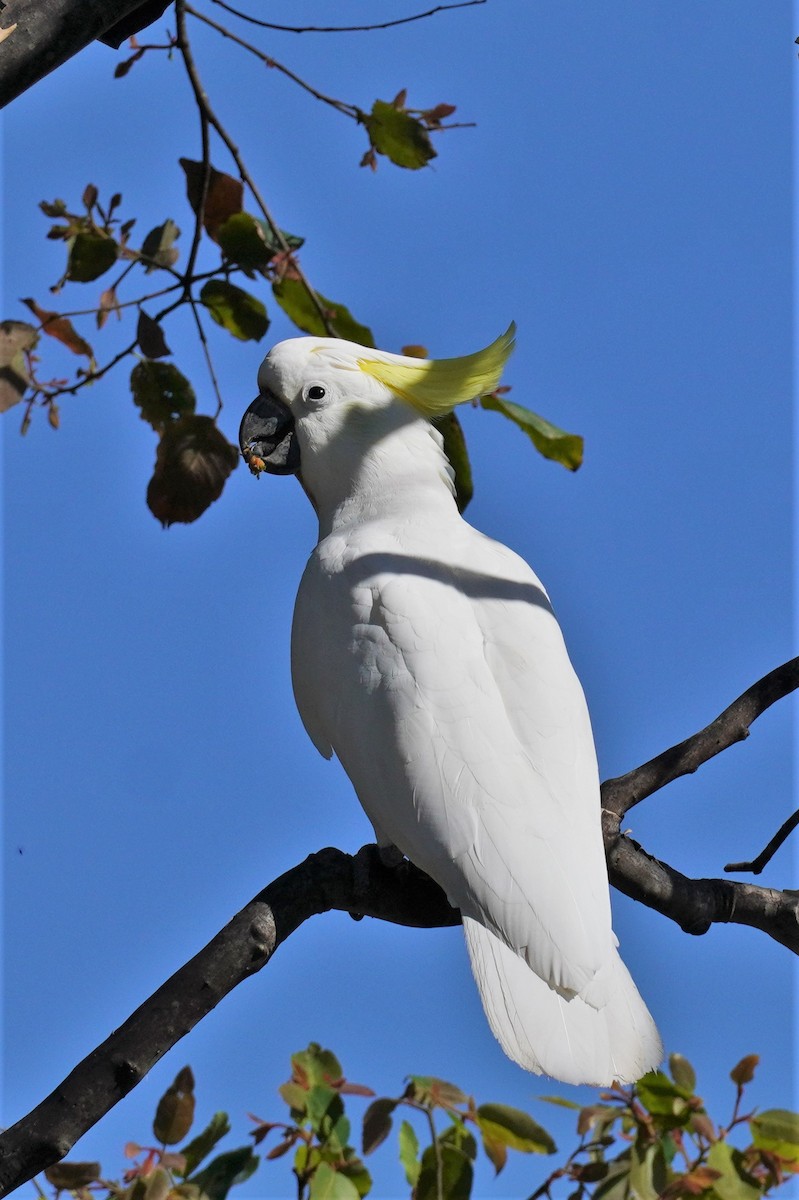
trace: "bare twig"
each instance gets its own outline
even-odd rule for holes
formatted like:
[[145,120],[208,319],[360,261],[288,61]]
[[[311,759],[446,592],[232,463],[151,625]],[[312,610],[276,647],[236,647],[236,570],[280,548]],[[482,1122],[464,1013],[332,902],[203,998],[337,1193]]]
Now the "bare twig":
[[186,3],[185,10],[197,19],[209,26],[262,61],[266,66],[283,74],[316,99],[330,106],[352,119],[361,121],[364,115],[358,107],[323,94],[284,65],[255,46],[233,33],[228,29]]
[[488,0],[459,0],[459,2],[440,4],[431,9],[405,17],[372,24],[345,26],[291,26],[267,22],[252,16],[235,8],[224,0],[213,0],[217,5],[240,19],[257,26],[279,32],[301,33],[310,32],[326,33],[349,32],[368,32],[385,29],[406,24],[428,18],[440,12],[484,4]]
[[640,801],[679,777],[693,772],[712,757],[748,736],[750,726],[767,708],[799,687],[799,656],[772,671],[748,689],[705,728],[625,775],[606,781],[602,787],[602,803],[605,810],[620,817]]
[[[235,163],[241,179],[249,188],[277,244],[291,263],[297,278],[303,285],[327,333],[332,337],[338,336],[328,314],[321,303],[319,297],[299,265],[284,235],[267,206],[253,178],[245,165],[238,147],[234,142],[212,108],[192,58],[192,67],[194,74],[195,95],[209,122],[224,143]],[[186,12],[198,16],[195,10],[184,0],[183,6]]]
[[755,874],[759,874],[790,835],[799,824],[799,809],[783,823],[778,831],[761,852],[753,861],[730,863],[724,866],[725,872],[734,873],[742,873],[747,872]]
[[196,209],[194,232],[188,260],[184,276],[184,298],[190,298],[191,292],[192,276],[200,244],[211,173],[209,134],[209,121],[206,107],[207,99],[195,65],[186,29],[185,14],[185,5],[183,0],[176,0],[175,8],[177,32],[177,44],[183,60],[195,98],[200,119],[202,178],[199,202]]

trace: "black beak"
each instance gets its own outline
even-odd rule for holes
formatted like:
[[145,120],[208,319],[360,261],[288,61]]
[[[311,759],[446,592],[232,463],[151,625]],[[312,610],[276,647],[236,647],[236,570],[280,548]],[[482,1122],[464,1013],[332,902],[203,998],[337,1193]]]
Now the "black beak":
[[293,474],[299,472],[300,458],[293,418],[287,406],[269,391],[264,391],[256,398],[246,411],[241,422],[239,434],[240,447],[244,458],[253,474],[257,475],[264,471],[275,474]]

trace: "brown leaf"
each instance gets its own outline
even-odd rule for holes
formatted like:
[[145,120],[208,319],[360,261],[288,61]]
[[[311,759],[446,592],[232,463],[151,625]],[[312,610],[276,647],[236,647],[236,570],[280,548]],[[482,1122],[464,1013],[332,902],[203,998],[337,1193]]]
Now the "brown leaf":
[[58,314],[41,308],[36,301],[31,298],[27,298],[22,301],[34,314],[41,323],[43,332],[58,340],[74,353],[88,357],[92,362],[94,357],[92,347],[76,332],[69,319]]
[[426,359],[429,357],[427,348],[418,344],[411,344],[402,347],[401,352],[404,356]]
[[121,319],[121,309],[114,288],[110,288],[103,291],[100,296],[96,319],[97,328],[102,329],[106,323],[110,314],[114,311],[117,315],[118,319]]
[[398,110],[402,110],[405,108],[407,99],[407,88],[403,88],[397,93],[392,102],[392,106]]
[[[242,211],[243,195],[243,185],[239,180],[210,166],[209,177],[203,216],[203,224],[211,239],[216,240],[216,232],[221,224],[234,214]],[[193,211],[197,214],[201,203],[204,177],[204,168],[202,163],[183,158],[179,161],[186,175],[187,196]]]
[[452,115],[456,110],[456,106],[444,103],[440,103],[433,108],[425,111],[423,114],[429,123],[438,125],[444,119]]
[[81,200],[88,210],[92,209],[96,203],[99,195],[97,187],[92,184],[88,184],[85,189]]
[[760,1059],[758,1054],[750,1054],[741,1059],[732,1070],[730,1073],[730,1079],[737,1085],[741,1087],[753,1080],[755,1071]]
[[238,450],[228,442],[211,417],[191,414],[171,422],[164,430],[158,446],[154,473],[147,490],[147,503],[152,513],[166,527],[174,523],[190,523],[197,519],[220,494],[229,475],[239,462]]

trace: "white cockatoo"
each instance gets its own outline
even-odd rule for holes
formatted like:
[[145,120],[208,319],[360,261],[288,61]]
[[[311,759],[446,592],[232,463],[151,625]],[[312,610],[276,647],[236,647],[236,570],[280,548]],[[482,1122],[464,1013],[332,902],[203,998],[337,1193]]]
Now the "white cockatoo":
[[490,1026],[508,1056],[526,1069],[573,1083],[632,1082],[657,1064],[663,1054],[656,1027],[615,947],[601,829],[598,770],[587,707],[546,592],[530,567],[511,550],[475,530],[460,516],[454,497],[453,474],[432,419],[495,389],[513,345],[514,327],[476,355],[438,361],[411,358],[329,338],[300,337],[278,343],[258,371],[259,395],[241,421],[241,448],[253,471],[297,473],[319,519],[319,538],[298,588],[292,632],[292,675],[296,701],[307,732],[322,756],[337,754],[384,849],[395,848],[432,877],[461,912],[471,965]]

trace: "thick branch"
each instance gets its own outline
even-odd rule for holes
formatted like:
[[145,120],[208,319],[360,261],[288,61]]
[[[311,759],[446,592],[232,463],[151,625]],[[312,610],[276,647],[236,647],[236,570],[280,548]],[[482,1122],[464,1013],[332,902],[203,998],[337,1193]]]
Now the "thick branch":
[[[335,909],[418,927],[436,927],[458,924],[461,915],[449,906],[439,886],[406,861],[391,870],[382,863],[375,847],[367,846],[353,858],[333,848],[320,851],[276,880],[255,897],[201,952],[181,968],[114,1033],[74,1069],[60,1086],[29,1114],[0,1137],[0,1198],[69,1152],[72,1145],[143,1078],[152,1066],[233,988],[267,964],[277,947],[310,916]],[[799,954],[799,892],[783,892],[725,879],[691,879],[654,858],[620,831],[621,816],[635,803],[743,737],[752,721],[777,699],[799,686],[799,660],[792,660],[754,685],[703,731],[628,774],[603,785],[603,830],[611,882],[626,894],[677,922],[687,933],[702,934],[714,923],[739,923],[759,929]]]
[[176,1042],[188,1033],[233,988],[267,964],[277,947],[309,917],[335,908],[421,928],[459,924],[460,914],[451,908],[439,887],[406,861],[397,870],[385,867],[374,846],[364,848],[354,857],[332,848],[318,852],[274,881],[237,914],[196,956],[183,966],[127,1019],[110,1037],[81,1062],[47,1098],[0,1137],[0,1196],[5,1196],[40,1171],[66,1155],[75,1142],[132,1089]]
[[4,30],[17,26],[0,44],[0,107],[4,106],[125,18],[141,5],[141,0],[7,0],[0,14],[0,24]]

